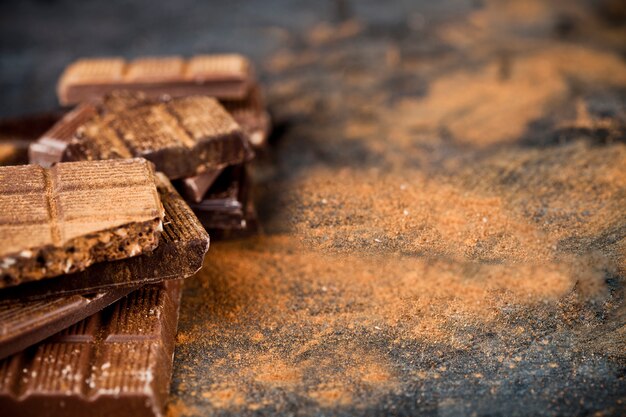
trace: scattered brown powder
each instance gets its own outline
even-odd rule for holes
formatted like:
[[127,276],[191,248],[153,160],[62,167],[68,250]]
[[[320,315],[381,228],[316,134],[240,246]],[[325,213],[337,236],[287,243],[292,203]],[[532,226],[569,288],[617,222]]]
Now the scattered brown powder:
[[[188,384],[175,386],[174,393],[211,414],[256,412],[270,414],[378,411],[392,413],[395,403],[410,404],[428,414],[467,414],[464,403],[494,398],[518,381],[582,381],[582,374],[607,382],[616,368],[595,363],[624,363],[623,275],[626,271],[625,211],[626,203],[626,148],[621,142],[602,139],[601,130],[610,128],[613,139],[623,130],[619,113],[594,113],[594,94],[601,92],[620,103],[615,87],[626,85],[626,64],[616,51],[585,44],[566,43],[553,36],[555,15],[544,2],[492,2],[462,18],[426,24],[426,33],[379,37],[365,22],[320,23],[304,34],[280,33],[285,44],[264,63],[275,117],[291,127],[273,150],[272,163],[257,165],[260,216],[267,235],[240,241],[213,243],[202,272],[186,282],[174,379]],[[548,390],[533,382],[537,396],[560,397],[553,383]],[[589,16],[579,15],[581,32],[597,25]],[[418,17],[407,17],[410,28],[420,26]],[[476,399],[449,397],[459,394],[476,393]],[[603,41],[615,35],[596,31]]]

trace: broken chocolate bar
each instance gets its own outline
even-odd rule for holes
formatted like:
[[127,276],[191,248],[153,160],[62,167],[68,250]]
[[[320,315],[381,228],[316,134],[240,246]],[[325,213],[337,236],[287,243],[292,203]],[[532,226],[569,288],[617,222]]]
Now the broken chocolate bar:
[[43,300],[28,301],[24,300],[4,299],[0,300],[0,359],[20,351],[48,337],[97,312],[126,295],[136,288],[128,287],[99,293],[83,295],[74,295]]
[[93,263],[135,256],[154,249],[157,245],[162,225],[163,209],[158,195],[152,164],[142,159],[89,162],[59,164],[49,169],[33,165],[0,167],[0,283],[0,288],[40,279],[83,270]]
[[157,169],[173,179],[195,176],[207,170],[241,162],[252,156],[244,131],[214,98],[200,96],[171,99],[148,100],[142,94],[119,91],[107,96],[97,104],[86,103],[80,106],[57,124],[39,140],[31,145],[30,154],[31,162],[47,166],[56,161],[68,161],[125,158],[140,156],[152,161]]
[[257,148],[263,147],[266,143],[271,127],[270,117],[268,113],[259,87],[255,86],[250,92],[246,98],[241,100],[221,100],[222,104],[225,108],[240,125],[247,135],[251,145]]
[[113,305],[39,344],[20,353],[0,361],[0,409],[4,415],[16,417],[39,415],[52,416],[86,415],[98,417],[119,415],[139,417],[148,416],[162,416],[168,396],[182,283],[180,279],[159,284],[147,286],[130,294]]
[[44,113],[4,119],[0,120],[0,166],[28,164],[28,148],[30,143],[38,138],[54,125],[58,121],[62,115],[59,111]]
[[246,216],[249,190],[248,183],[248,175],[245,166],[241,165],[227,167],[218,178],[200,203],[191,203],[190,206],[202,224],[207,230],[218,229],[245,229],[247,225]]
[[43,299],[53,296],[85,294],[118,288],[141,285],[172,279],[191,276],[201,268],[204,257],[209,247],[209,236],[187,204],[183,200],[163,174],[157,173],[158,192],[165,211],[163,231],[160,237],[158,247],[153,251],[139,256],[111,262],[103,262],[95,264],[81,272],[48,279],[43,282],[32,282],[0,290],[1,299]]
[[186,60],[180,57],[149,57],[137,59],[129,62],[121,58],[81,59],[68,66],[62,75],[57,87],[59,101],[64,105],[70,105],[98,98],[114,90],[121,89],[145,92],[151,99],[165,94],[171,97],[179,97],[193,95],[205,95],[225,99],[241,99],[246,96],[254,81],[253,67],[245,57],[235,54],[224,55],[198,55]]

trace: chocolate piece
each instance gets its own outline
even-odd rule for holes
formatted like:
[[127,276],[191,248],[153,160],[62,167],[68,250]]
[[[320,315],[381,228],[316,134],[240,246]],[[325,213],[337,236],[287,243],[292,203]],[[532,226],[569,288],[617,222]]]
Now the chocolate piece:
[[259,148],[265,146],[271,127],[270,117],[268,113],[259,87],[255,86],[250,92],[246,98],[242,100],[221,100],[222,104],[225,108],[240,125],[247,135],[252,146]]
[[39,299],[55,296],[90,293],[117,288],[141,285],[172,279],[191,276],[201,268],[204,257],[209,247],[209,236],[187,204],[182,199],[163,174],[157,172],[158,192],[165,211],[163,227],[158,246],[154,251],[136,257],[110,262],[104,262],[93,265],[84,271],[39,282],[27,283],[0,291],[0,298],[5,299]]
[[28,152],[31,163],[36,163],[44,167],[49,167],[63,159],[62,157],[68,143],[70,142],[78,128],[95,116],[97,115],[97,109],[95,105],[87,103],[76,108],[68,113],[59,121],[46,131],[41,134],[37,141],[30,144]]
[[20,351],[48,337],[97,312],[131,292],[134,288],[129,287],[88,295],[74,295],[44,300],[27,301],[23,300],[4,299],[0,301],[0,359]]
[[233,228],[224,227],[224,225],[215,224],[211,225],[209,222],[208,225],[214,227],[206,227],[210,232],[213,239],[218,240],[234,239],[247,238],[257,234],[260,232],[260,226],[254,205],[251,199],[248,199],[244,216],[243,218],[245,227]]
[[181,279],[145,287],[132,293],[112,306],[33,347],[0,362],[0,408],[3,414],[16,417],[37,415],[54,416],[84,415],[95,416],[162,416],[169,390],[181,288]]
[[0,166],[28,164],[28,147],[30,143],[38,138],[54,125],[58,121],[62,115],[59,111],[44,113],[5,119],[0,120]]
[[248,183],[248,175],[245,166],[239,165],[226,168],[200,203],[193,203],[189,205],[194,211],[202,224],[207,230],[220,229],[245,229],[247,226],[246,213],[247,215],[248,197],[249,190]]
[[252,157],[245,135],[240,127],[219,103],[213,98],[200,96],[171,99],[147,100],[142,94],[120,91],[107,96],[96,105],[89,103],[82,105],[56,125],[31,147],[31,162],[46,165],[59,161],[125,158],[140,156],[152,161],[157,169],[173,179],[195,176],[207,170],[241,162]]
[[137,59],[129,62],[121,58],[109,58],[81,59],[68,66],[60,78],[57,89],[59,100],[63,105],[69,105],[97,98],[114,90],[121,89],[145,92],[148,96],[154,98],[166,94],[172,97],[179,97],[193,95],[204,95],[227,99],[241,99],[245,97],[254,81],[252,65],[245,57],[235,54],[225,55],[198,55],[186,60],[180,57],[149,57]]
[[93,263],[130,257],[152,250],[157,246],[159,234],[162,227],[163,210],[157,191],[153,169],[148,161],[141,159],[88,162],[59,164],[49,169],[33,165],[0,167],[0,276],[0,288],[25,282],[83,270]]
[[210,169],[203,173],[193,177],[186,178],[180,181],[179,189],[186,200],[196,203],[200,203],[209,189],[223,171],[223,169]]

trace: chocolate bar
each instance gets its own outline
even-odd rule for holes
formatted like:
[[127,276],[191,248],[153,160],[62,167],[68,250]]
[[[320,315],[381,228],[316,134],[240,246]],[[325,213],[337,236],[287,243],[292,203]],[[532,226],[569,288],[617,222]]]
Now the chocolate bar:
[[54,125],[58,121],[63,114],[59,112],[44,113],[5,119],[0,120],[0,166],[28,164],[28,147],[30,143],[38,138]]
[[0,409],[4,415],[16,417],[38,415],[51,417],[55,416],[86,415],[94,417],[123,415],[136,417],[151,416],[162,416],[169,390],[182,280],[175,280],[145,287],[132,293],[105,310],[90,317],[39,344],[20,353],[0,361]]
[[83,271],[39,282],[26,283],[18,286],[0,290],[0,298],[20,300],[27,299],[33,300],[56,296],[91,293],[100,291],[148,284],[171,279],[191,276],[201,268],[204,257],[209,247],[209,237],[195,215],[163,174],[157,172],[158,192],[165,211],[163,227],[158,246],[154,251],[138,256],[117,261],[97,263]]
[[39,140],[30,147],[30,161],[46,166],[57,161],[127,158],[141,156],[153,162],[157,170],[163,172],[171,179],[176,179],[194,176],[210,169],[243,162],[252,156],[245,134],[240,127],[219,103],[213,98],[201,96],[168,99],[148,100],[142,94],[119,91],[107,96],[97,103],[87,103],[80,106],[57,124]]
[[246,217],[248,202],[248,175],[245,166],[241,165],[227,167],[216,181],[209,191],[204,197],[200,203],[190,203],[190,206],[202,224],[207,230],[218,229],[245,229],[247,225]]
[[220,100],[223,106],[240,125],[247,135],[251,145],[257,148],[263,147],[267,141],[271,127],[270,117],[268,113],[259,87],[255,86],[250,92],[246,98],[241,100]]
[[198,55],[188,59],[177,57],[148,57],[127,61],[121,58],[107,58],[81,59],[69,65],[61,76],[57,88],[58,97],[61,105],[70,105],[98,98],[114,90],[122,89],[145,92],[151,99],[165,94],[171,97],[179,97],[193,95],[205,95],[225,99],[241,99],[246,96],[254,82],[254,72],[251,64],[245,57],[235,54],[225,54],[223,55]]
[[131,292],[135,288],[127,287],[93,294],[65,296],[51,299],[30,301],[24,300],[4,299],[0,300],[0,359],[20,351],[48,337],[97,312]]
[[162,225],[163,209],[158,195],[153,169],[150,163],[142,159],[70,163],[56,165],[48,170],[35,165],[0,167],[0,278],[0,288],[34,280],[80,271],[97,262],[120,259],[141,254],[156,248]]

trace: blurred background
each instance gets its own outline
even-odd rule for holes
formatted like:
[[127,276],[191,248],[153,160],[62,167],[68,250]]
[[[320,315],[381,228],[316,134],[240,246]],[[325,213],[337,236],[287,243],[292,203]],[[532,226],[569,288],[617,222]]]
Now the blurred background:
[[258,63],[278,48],[285,40],[286,32],[304,32],[320,21],[336,22],[355,18],[396,31],[406,22],[412,19],[419,25],[425,15],[432,19],[444,13],[448,16],[466,13],[477,5],[476,1],[426,1],[396,0],[383,2],[370,0],[326,0],[320,1],[288,0],[174,1],[156,1],[140,0],[116,1],[26,0],[0,2],[0,116],[48,110],[56,104],[54,88],[58,77],[66,64],[79,57],[100,56],[118,56],[133,57],[144,55],[190,54],[237,51],[248,55]]

